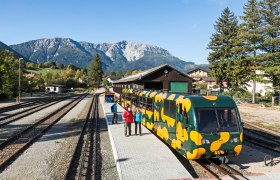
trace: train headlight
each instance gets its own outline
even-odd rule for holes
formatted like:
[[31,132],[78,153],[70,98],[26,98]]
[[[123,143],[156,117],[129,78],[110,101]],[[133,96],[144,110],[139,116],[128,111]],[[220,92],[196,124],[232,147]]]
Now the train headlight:
[[210,141],[207,139],[202,138],[202,144],[210,144]]
[[231,143],[234,143],[232,142],[237,143],[238,142],[238,138],[236,137],[230,140]]

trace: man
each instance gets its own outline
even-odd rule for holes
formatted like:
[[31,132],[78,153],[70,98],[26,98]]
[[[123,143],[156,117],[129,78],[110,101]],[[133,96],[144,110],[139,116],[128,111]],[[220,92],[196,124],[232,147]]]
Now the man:
[[[131,124],[133,121],[133,115],[131,109],[131,108],[129,105],[126,111],[126,108],[123,114],[123,118],[125,119],[125,135],[126,137],[131,136]],[[127,128],[129,132],[128,136],[127,134]]]
[[[113,113],[112,124],[116,123],[116,125],[118,120],[117,107],[117,102],[115,101],[111,107],[111,112]],[[114,121],[115,118],[115,123]]]

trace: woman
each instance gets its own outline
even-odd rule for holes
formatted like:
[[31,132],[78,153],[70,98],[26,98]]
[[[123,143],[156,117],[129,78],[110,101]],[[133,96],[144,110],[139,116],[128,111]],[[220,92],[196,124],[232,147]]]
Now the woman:
[[142,117],[142,113],[139,109],[138,107],[136,110],[136,113],[134,117],[135,127],[135,135],[137,135],[137,126],[139,126],[139,132],[140,136],[142,136],[141,131],[141,125]]
[[[131,136],[131,124],[133,121],[133,115],[131,109],[131,108],[132,107],[128,106],[127,110],[124,111],[123,116],[125,120],[125,135],[126,137]],[[127,128],[129,132],[129,135],[127,135]]]

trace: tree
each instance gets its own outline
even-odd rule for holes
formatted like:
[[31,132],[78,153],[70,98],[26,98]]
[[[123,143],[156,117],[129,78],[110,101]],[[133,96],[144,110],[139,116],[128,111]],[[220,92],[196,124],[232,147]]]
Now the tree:
[[233,12],[230,11],[229,8],[225,8],[215,24],[214,27],[216,31],[211,37],[207,48],[211,50],[209,54],[208,59],[210,66],[211,74],[216,80],[220,85],[223,89],[223,81],[227,81],[228,88],[233,90],[237,90],[243,86],[246,82],[246,70],[243,65],[248,63],[245,61],[244,55],[241,49],[235,47],[240,45],[240,42],[237,37],[238,33],[238,22],[236,17]]
[[75,74],[75,71],[68,66],[66,70],[65,69],[65,74],[66,78],[64,79],[73,78]]
[[116,76],[116,72],[114,71],[112,71],[108,74],[111,76]]
[[107,78],[103,78],[103,81],[102,82],[104,86],[110,86],[111,85],[109,81],[108,82]]
[[52,83],[53,72],[49,70],[46,70],[48,71],[44,74],[43,78],[46,84],[48,85]]
[[35,67],[35,63],[31,62],[27,62],[26,64],[26,68],[34,68]]
[[280,4],[279,0],[262,0],[260,3],[260,10],[262,21],[262,26],[261,33],[263,37],[264,41],[261,44],[261,50],[264,52],[258,56],[259,59],[264,71],[272,83],[275,89],[274,93],[279,95],[280,89],[280,34],[280,16],[279,18],[280,10]]
[[248,0],[248,2],[244,7],[244,15],[240,17],[243,21],[240,26],[238,37],[242,42],[242,48],[244,48],[244,52],[246,53],[247,58],[249,57],[251,68],[250,73],[251,71],[250,78],[253,82],[252,103],[255,103],[255,97],[256,83],[257,77],[256,73],[257,67],[257,52],[260,51],[260,45],[262,41],[261,30],[261,19],[258,2],[255,0]]
[[67,69],[68,68],[69,68],[73,70],[77,70],[78,69],[75,65],[72,64],[68,65]]
[[82,72],[78,69],[75,74],[74,80],[76,80],[76,81],[80,78],[82,77]]
[[60,69],[64,69],[65,68],[64,64],[59,64],[58,68]]
[[102,69],[102,63],[100,59],[100,55],[98,53],[95,58],[93,60],[89,65],[88,70],[88,75],[89,85],[96,88],[100,85],[102,81],[102,77],[104,73]]
[[69,77],[66,81],[66,85],[68,88],[72,88],[76,86],[76,81],[74,79],[70,78]]
[[119,72],[118,70],[117,76],[122,77],[124,76],[124,73],[120,70]]
[[41,73],[38,74],[34,77],[33,82],[35,89],[33,90],[42,91],[43,91],[45,87],[45,82],[43,78]]

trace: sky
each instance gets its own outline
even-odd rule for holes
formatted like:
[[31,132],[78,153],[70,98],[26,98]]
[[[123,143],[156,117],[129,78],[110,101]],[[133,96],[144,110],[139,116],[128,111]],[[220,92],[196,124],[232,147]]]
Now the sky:
[[85,41],[93,43],[112,42],[116,42],[126,40],[144,43],[158,46],[167,50],[173,55],[183,60],[195,62],[197,64],[206,64],[209,51],[206,47],[210,40],[211,34],[215,32],[213,25],[221,14],[224,8],[229,7],[235,14],[238,17],[242,15],[244,4],[248,1],[244,0],[44,0],[0,0],[0,41],[8,45],[17,44],[36,39],[60,37],[63,38],[71,38],[77,41]]

